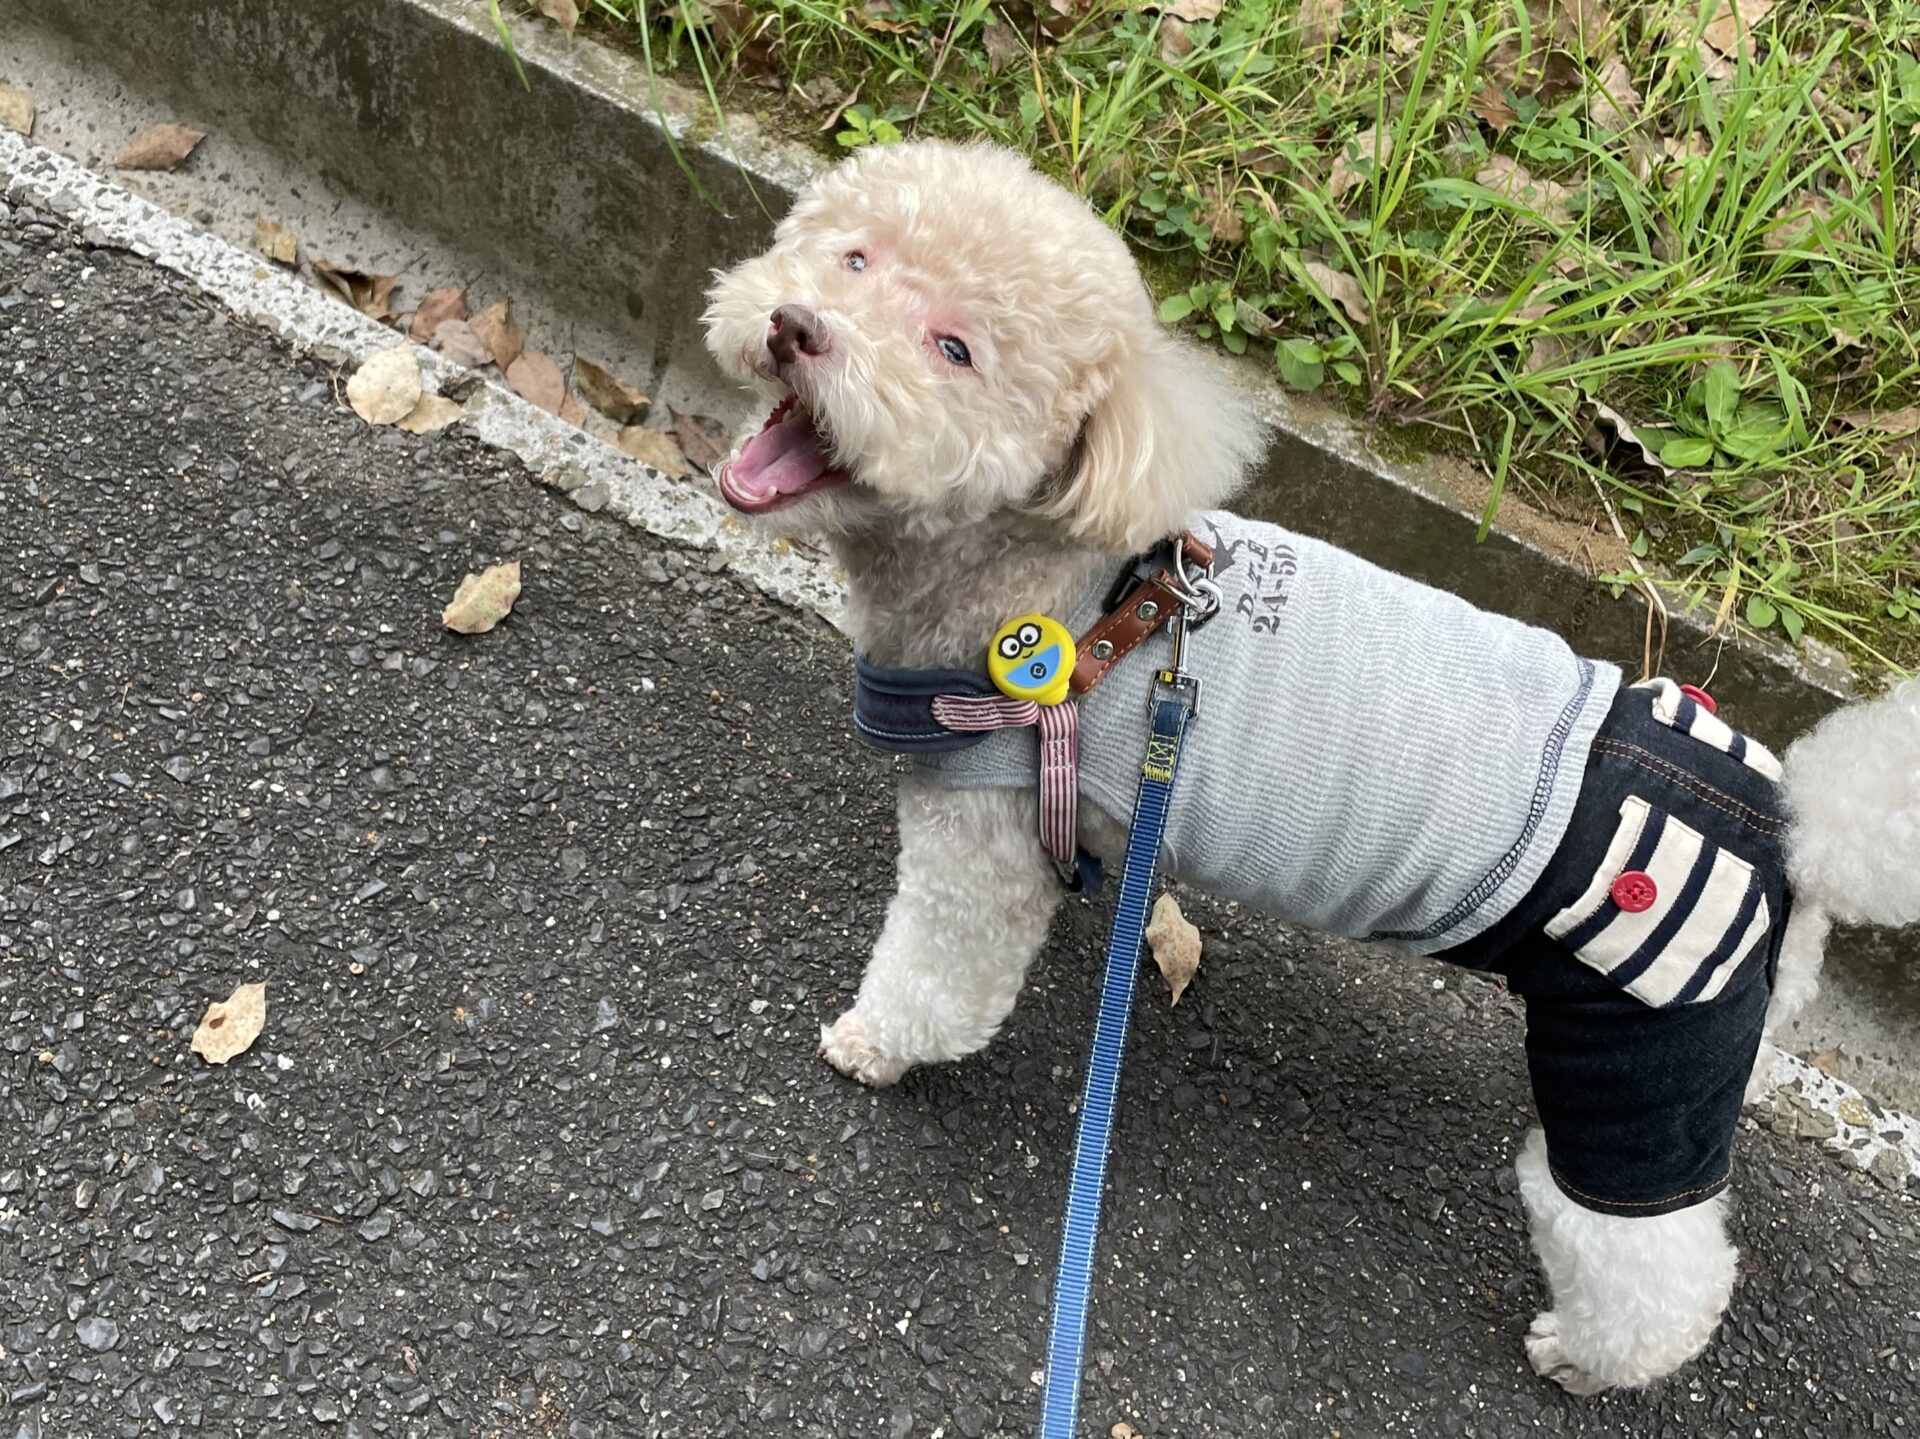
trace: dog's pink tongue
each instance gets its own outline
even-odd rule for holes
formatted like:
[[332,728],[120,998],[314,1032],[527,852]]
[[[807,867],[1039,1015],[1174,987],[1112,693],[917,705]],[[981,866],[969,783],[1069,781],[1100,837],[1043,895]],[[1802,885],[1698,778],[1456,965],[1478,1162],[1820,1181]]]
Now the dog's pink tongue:
[[747,440],[732,465],[731,478],[734,485],[757,495],[793,495],[818,479],[831,466],[821,438],[808,414],[796,404],[775,424]]

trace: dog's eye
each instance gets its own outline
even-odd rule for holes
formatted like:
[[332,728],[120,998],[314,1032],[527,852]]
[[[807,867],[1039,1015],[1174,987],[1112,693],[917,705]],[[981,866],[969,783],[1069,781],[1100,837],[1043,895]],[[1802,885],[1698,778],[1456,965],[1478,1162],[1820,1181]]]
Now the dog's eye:
[[938,339],[937,344],[940,351],[947,360],[956,366],[971,367],[971,355],[965,343],[955,337],[947,336]]
[[844,263],[848,269],[858,272],[867,269],[867,259],[864,253],[856,250],[848,253],[844,258]]

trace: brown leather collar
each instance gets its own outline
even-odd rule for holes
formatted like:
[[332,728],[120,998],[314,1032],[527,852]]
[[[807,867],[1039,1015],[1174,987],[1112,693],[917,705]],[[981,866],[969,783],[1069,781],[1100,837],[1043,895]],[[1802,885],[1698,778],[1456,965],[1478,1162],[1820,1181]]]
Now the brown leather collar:
[[[1126,590],[1117,603],[1078,639],[1076,663],[1069,682],[1073,695],[1084,695],[1096,687],[1121,660],[1150,636],[1163,629],[1184,600],[1180,597],[1185,587],[1169,567],[1158,563]],[[1184,553],[1202,568],[1211,568],[1214,551],[1187,531],[1180,537]]]

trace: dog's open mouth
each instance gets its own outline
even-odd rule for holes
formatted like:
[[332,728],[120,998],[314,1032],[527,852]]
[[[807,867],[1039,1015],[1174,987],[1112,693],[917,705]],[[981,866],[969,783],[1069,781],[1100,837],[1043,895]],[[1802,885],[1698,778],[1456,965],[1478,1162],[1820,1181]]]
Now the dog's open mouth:
[[850,480],[850,473],[831,464],[827,443],[807,410],[791,394],[774,409],[762,430],[743,444],[737,454],[721,466],[716,477],[723,498],[736,509],[747,513],[762,512],[794,503],[815,491]]

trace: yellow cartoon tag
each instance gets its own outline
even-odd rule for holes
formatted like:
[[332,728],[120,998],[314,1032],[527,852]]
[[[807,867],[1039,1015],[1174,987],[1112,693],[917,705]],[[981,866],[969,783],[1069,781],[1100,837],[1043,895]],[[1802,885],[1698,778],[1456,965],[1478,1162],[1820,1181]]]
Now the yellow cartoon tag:
[[1037,613],[1010,620],[994,636],[988,656],[988,672],[996,688],[1009,697],[1054,706],[1067,699],[1076,657],[1075,642],[1070,632],[1057,621]]

